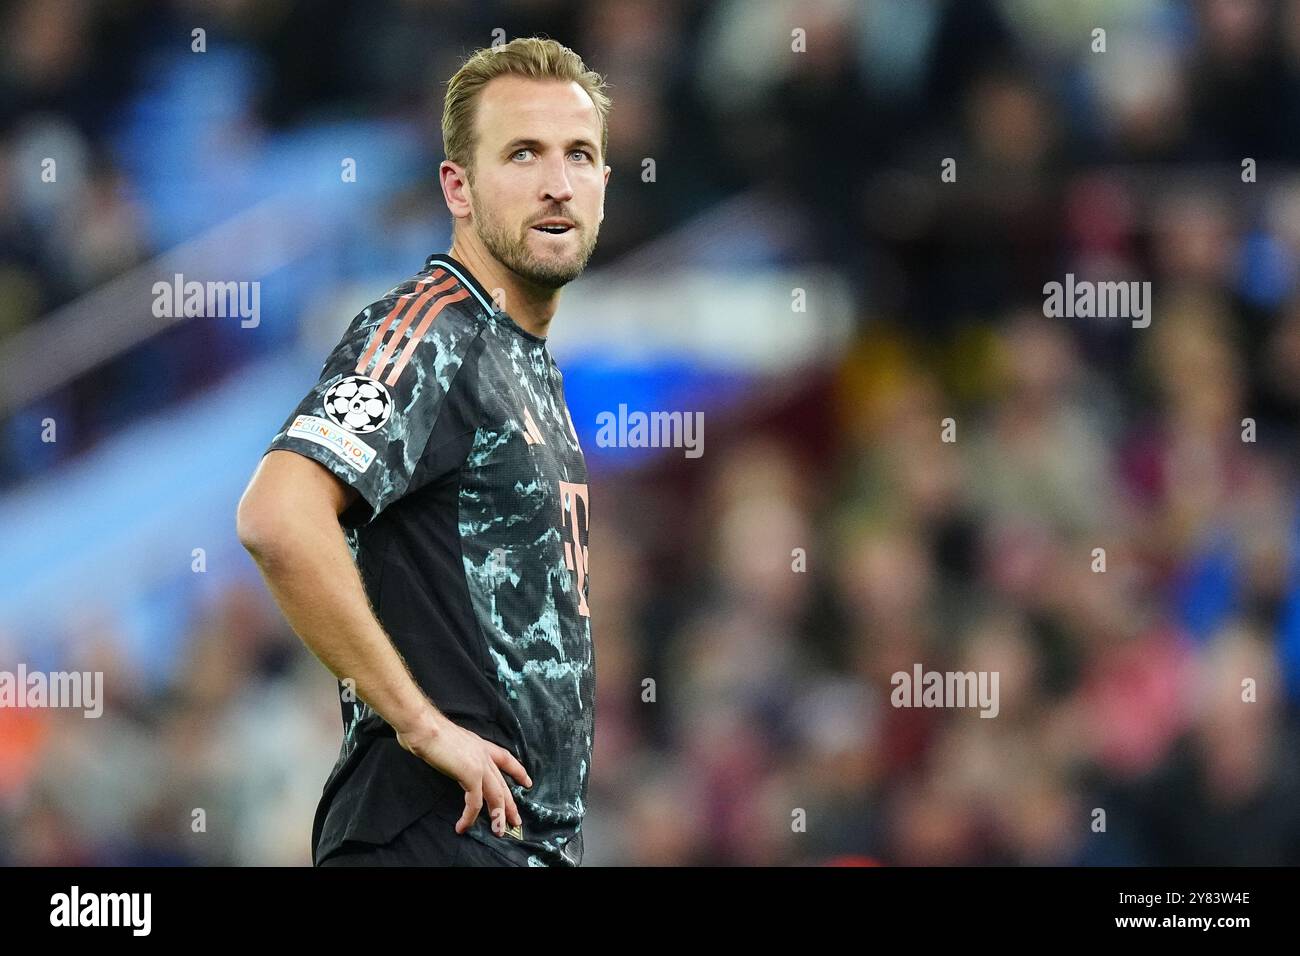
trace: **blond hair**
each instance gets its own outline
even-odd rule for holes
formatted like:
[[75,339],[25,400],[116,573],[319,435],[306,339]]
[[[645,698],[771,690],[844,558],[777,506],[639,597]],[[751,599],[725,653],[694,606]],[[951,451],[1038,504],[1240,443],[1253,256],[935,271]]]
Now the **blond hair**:
[[500,46],[479,49],[470,56],[448,82],[442,121],[444,152],[448,160],[472,170],[476,139],[474,128],[477,96],[491,79],[505,75],[576,82],[587,92],[595,106],[600,123],[600,160],[606,156],[608,136],[607,117],[612,103],[605,91],[605,81],[598,73],[589,70],[576,52],[550,38],[527,37],[514,39]]

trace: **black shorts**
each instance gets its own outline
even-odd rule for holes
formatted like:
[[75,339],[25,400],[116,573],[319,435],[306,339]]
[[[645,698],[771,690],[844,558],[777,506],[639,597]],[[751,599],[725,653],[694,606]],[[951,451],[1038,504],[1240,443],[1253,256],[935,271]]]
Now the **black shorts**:
[[375,844],[346,839],[339,848],[329,853],[316,865],[323,866],[522,866],[522,862],[512,859],[470,835],[455,833],[454,826],[457,818],[449,819],[436,809],[419,818],[386,844]]

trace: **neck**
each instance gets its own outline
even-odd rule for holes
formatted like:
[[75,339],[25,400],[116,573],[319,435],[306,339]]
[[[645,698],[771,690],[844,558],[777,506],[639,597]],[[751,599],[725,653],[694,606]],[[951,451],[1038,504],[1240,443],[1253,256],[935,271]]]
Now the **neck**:
[[530,333],[542,337],[547,337],[550,324],[558,305],[560,290],[538,286],[523,279],[503,265],[483,247],[477,238],[458,235],[453,240],[449,255],[467,267],[488,293],[496,299],[499,288],[503,296],[497,301],[517,324]]

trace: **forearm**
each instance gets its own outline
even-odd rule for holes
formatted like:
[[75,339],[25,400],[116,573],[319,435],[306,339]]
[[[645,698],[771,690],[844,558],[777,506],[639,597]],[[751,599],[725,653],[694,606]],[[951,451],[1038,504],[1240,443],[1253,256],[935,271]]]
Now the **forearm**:
[[408,730],[436,720],[439,712],[419,688],[371,608],[360,577],[337,520],[331,515],[317,520],[295,520],[279,524],[274,535],[259,548],[249,548],[273,596],[295,633],[339,680],[352,680],[357,695],[397,730]]

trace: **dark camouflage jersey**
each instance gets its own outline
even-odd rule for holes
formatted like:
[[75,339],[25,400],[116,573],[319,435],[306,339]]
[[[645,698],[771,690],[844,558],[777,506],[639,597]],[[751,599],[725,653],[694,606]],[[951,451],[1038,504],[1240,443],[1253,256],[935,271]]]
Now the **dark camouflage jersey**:
[[[356,316],[325,364],[319,380],[267,448],[287,449],[312,458],[360,493],[340,519],[374,612],[427,696],[454,722],[514,752],[534,780],[527,790],[506,775],[524,823],[502,838],[491,832],[486,802],[471,834],[528,865],[579,865],[594,729],[594,662],[587,589],[588,493],[584,457],[564,399],[563,379],[542,339],[525,331],[500,309],[462,265],[442,254],[430,256],[423,271]],[[345,739],[317,811],[312,839],[316,863],[347,840],[382,843],[432,809],[452,823],[464,809],[464,790],[398,745],[392,729],[342,682],[340,688]]]

